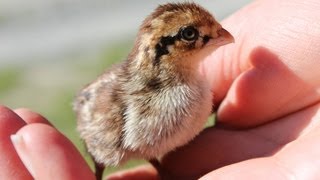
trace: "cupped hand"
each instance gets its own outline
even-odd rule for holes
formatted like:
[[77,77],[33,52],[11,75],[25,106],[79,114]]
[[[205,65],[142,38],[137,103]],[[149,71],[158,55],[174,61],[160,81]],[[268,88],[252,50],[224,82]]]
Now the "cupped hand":
[[[318,179],[320,175],[320,138],[320,22],[320,2],[316,0],[260,0],[252,3],[231,16],[223,22],[223,27],[234,35],[236,43],[222,47],[204,61],[202,68],[213,87],[215,107],[217,111],[218,122],[216,127],[208,128],[189,144],[167,155],[162,161],[163,166],[178,179],[191,179],[201,177],[207,179]],[[128,171],[119,172],[110,176],[110,179],[145,178],[155,178],[152,167],[145,166]]]

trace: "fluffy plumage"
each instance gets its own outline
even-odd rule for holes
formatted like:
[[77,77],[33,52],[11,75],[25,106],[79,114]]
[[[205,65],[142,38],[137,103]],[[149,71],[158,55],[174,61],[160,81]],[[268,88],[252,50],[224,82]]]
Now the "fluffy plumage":
[[201,131],[211,111],[212,105],[212,94],[204,79],[198,74],[198,64],[206,55],[222,45],[229,43],[233,40],[232,36],[226,31],[221,26],[208,11],[193,3],[169,3],[158,7],[152,14],[148,16],[141,26],[133,49],[125,61],[108,70],[95,81],[83,89],[77,97],[74,106],[78,120],[78,130],[88,149],[97,162],[110,166],[116,166],[132,157],[136,157],[148,159],[159,158],[172,150],[189,142]]

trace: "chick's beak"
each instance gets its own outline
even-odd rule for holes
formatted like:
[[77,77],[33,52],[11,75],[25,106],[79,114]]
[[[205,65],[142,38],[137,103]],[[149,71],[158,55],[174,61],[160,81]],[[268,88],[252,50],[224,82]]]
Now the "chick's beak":
[[222,28],[217,31],[218,36],[215,38],[210,39],[208,43],[205,45],[207,46],[214,45],[212,46],[219,47],[230,43],[234,43],[234,38],[228,31],[223,28]]
[[219,31],[218,29],[218,40],[220,37],[221,41],[222,41],[226,43],[226,44],[233,43],[234,43],[234,38],[228,31],[223,28],[222,27]]

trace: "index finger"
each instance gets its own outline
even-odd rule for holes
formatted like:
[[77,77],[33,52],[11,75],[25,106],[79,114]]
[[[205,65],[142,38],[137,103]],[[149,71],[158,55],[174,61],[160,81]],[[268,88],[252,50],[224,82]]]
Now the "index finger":
[[18,115],[28,124],[37,123],[41,123],[46,124],[52,126],[53,126],[47,119],[38,113],[34,112],[29,109],[25,108],[20,108],[13,111]]

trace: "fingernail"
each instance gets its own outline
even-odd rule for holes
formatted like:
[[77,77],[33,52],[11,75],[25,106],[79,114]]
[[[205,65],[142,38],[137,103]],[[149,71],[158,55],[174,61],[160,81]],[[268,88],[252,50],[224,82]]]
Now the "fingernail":
[[21,160],[29,172],[35,178],[33,168],[31,161],[32,162],[30,158],[26,152],[26,149],[25,142],[22,135],[16,134],[15,134],[10,136],[11,140],[16,151]]

